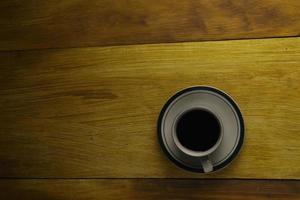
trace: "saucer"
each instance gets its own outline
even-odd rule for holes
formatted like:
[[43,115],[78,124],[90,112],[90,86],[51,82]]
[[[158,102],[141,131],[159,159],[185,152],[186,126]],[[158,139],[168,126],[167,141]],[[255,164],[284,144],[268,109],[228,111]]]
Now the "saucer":
[[244,123],[242,115],[238,106],[230,96],[224,92],[216,88],[208,86],[197,86],[195,87],[191,87],[180,91],[170,98],[163,107],[160,113],[157,126],[158,138],[160,145],[168,158],[178,166],[184,169],[195,172],[204,173],[201,163],[201,158],[188,155],[179,150],[175,144],[172,135],[174,130],[173,125],[176,118],[179,114],[191,109],[198,108],[202,108],[208,110],[218,117],[222,128],[223,136],[221,143],[216,150],[209,155],[209,159],[213,166],[213,172],[221,169],[228,165],[238,154],[243,144],[244,136]]

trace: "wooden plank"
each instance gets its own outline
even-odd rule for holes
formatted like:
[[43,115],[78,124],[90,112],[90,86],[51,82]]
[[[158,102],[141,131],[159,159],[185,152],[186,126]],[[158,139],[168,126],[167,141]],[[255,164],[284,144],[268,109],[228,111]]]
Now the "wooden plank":
[[34,49],[45,48],[79,47],[130,44],[195,41],[253,38],[296,36],[300,34],[300,0],[271,0],[249,1],[245,0],[239,1],[209,0],[182,0],[174,2],[173,0],[145,0],[141,1],[137,0],[69,0],[65,1],[55,0],[42,1],[30,0],[24,1],[15,0],[11,1],[0,1],[0,50]]
[[75,180],[58,180],[52,179],[45,180],[42,179],[38,180],[0,180],[0,199],[19,200],[19,199],[28,200],[35,200],[39,199],[52,200],[66,200],[70,199],[74,200],[89,199],[168,199],[226,199],[231,200],[242,199],[249,200],[255,199],[259,200],[274,199],[284,199],[298,200],[300,197],[300,181],[279,181],[257,180],[198,180],[142,179],[104,179],[93,180],[89,179]]
[[193,173],[189,173],[176,167],[163,155],[157,141],[156,132],[156,121],[161,108],[168,98],[180,89],[194,85],[210,85],[225,90],[237,101],[245,118],[246,128],[246,136],[245,145],[239,157],[226,170],[204,177],[236,178],[279,178],[300,179],[300,95],[299,91],[300,79],[300,38],[279,39],[232,41],[128,46],[113,47],[4,52],[0,53],[0,147],[0,177],[74,177],[122,178],[143,177],[203,177]]

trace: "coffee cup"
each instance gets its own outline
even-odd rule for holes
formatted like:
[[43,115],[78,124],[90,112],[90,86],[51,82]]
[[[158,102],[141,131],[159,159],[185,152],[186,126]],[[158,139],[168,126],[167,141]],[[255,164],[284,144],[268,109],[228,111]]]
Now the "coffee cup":
[[174,121],[172,137],[176,146],[182,153],[195,158],[200,158],[202,167],[205,173],[213,171],[213,166],[209,158],[210,155],[218,148],[222,141],[223,135],[221,124],[217,116],[206,108],[196,107],[185,111],[179,114]]

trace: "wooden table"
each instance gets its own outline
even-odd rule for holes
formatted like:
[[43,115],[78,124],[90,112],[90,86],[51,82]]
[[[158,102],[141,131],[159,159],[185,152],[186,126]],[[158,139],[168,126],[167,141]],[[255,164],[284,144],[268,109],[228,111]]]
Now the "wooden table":
[[[211,1],[131,0],[112,0],[92,1],[74,0],[60,1],[56,0],[44,1],[29,0],[25,1],[0,1],[0,188],[0,199],[50,199],[60,200],[71,199],[208,199],[300,199],[300,92],[300,37],[300,4],[299,0],[277,1],[272,0],[250,1],[231,1],[215,0]],[[179,90],[194,85],[211,85],[226,91],[237,101],[245,118],[246,132],[245,145],[237,159],[223,171],[209,175],[201,175],[184,171],[170,162],[161,151],[156,138],[156,122],[161,108],[168,98]]]

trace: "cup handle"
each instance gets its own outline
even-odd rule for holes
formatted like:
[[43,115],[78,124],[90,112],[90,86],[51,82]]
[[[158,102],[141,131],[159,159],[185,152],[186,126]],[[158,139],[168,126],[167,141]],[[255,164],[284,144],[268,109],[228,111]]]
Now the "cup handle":
[[201,163],[204,173],[207,173],[213,171],[213,166],[211,162],[208,157],[206,157],[202,159],[201,162]]

